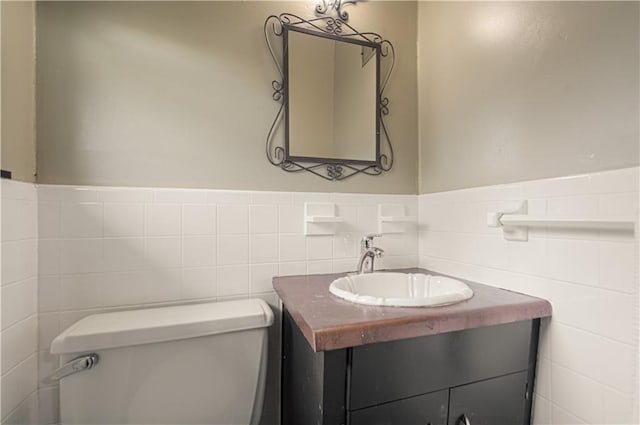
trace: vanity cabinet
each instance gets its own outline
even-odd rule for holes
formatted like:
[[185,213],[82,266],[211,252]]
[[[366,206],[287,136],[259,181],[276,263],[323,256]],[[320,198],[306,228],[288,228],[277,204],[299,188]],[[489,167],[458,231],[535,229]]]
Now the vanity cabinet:
[[386,342],[380,342],[333,350],[314,352],[287,310],[283,317],[282,402],[282,425],[392,425],[396,424],[407,425],[526,425],[530,423],[531,409],[540,319],[535,319]]

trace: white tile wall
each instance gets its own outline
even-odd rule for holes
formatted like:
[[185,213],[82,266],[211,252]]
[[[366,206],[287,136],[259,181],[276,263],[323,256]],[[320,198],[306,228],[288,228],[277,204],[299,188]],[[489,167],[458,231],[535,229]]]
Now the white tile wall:
[[419,196],[419,239],[420,265],[429,269],[545,298],[553,303],[553,319],[542,328],[534,416],[534,424],[638,424],[638,238],[633,233],[598,231],[532,229],[528,242],[505,241],[500,230],[486,227],[486,213],[507,207],[516,200],[528,200],[530,213],[569,217],[590,216],[621,216],[638,217],[639,168],[633,168],[592,174],[430,194]]
[[38,252],[37,235],[37,193],[34,185],[6,180],[1,181],[2,212],[2,271],[0,283],[1,316],[0,323],[1,352],[0,381],[2,397],[0,409],[0,419],[3,424],[25,424],[38,423],[37,386],[37,350],[38,336],[37,299],[38,295],[37,282]]
[[[83,316],[100,311],[168,303],[259,296],[273,301],[271,278],[275,275],[338,272],[354,269],[361,235],[377,231],[377,204],[405,204],[408,216],[419,216],[419,227],[409,226],[406,235],[385,235],[378,243],[388,253],[379,266],[386,268],[420,266],[466,278],[547,298],[554,304],[554,320],[543,322],[534,417],[536,424],[637,423],[638,345],[638,243],[635,236],[618,232],[531,230],[529,242],[507,242],[499,231],[485,226],[486,213],[527,198],[530,211],[539,214],[638,215],[638,168],[593,174],[416,196],[227,191],[53,186],[35,186],[8,181],[2,181],[2,365],[2,423],[57,423],[57,388],[41,382],[59,363],[47,350],[54,336]],[[336,236],[303,236],[303,202],[334,202],[345,222],[338,225]]]
[[[272,297],[271,278],[276,275],[337,272],[355,269],[360,239],[364,233],[377,231],[377,204],[382,203],[403,204],[411,216],[417,216],[417,196],[268,192],[145,189],[56,186],[38,186],[40,237],[39,246],[25,247],[39,252],[39,374],[41,379],[57,366],[57,359],[47,351],[52,340],[60,331],[85,315],[110,309],[133,308],[151,304],[211,300],[249,296]],[[310,201],[330,201],[336,203],[339,214],[345,219],[334,236],[303,236],[303,204]],[[379,262],[380,268],[416,266],[418,261],[418,243],[414,225],[406,235],[386,235],[377,242],[389,254]],[[57,399],[57,389],[41,383],[40,415],[47,424],[58,416],[52,407]]]

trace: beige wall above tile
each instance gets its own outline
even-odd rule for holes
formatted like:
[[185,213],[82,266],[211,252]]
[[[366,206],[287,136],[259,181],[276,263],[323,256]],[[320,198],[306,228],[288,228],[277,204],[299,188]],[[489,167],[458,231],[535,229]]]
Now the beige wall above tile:
[[635,166],[639,164],[639,2],[559,2],[419,2],[419,72],[420,192],[424,193]]
[[279,77],[264,40],[263,25],[267,15],[289,12],[313,18],[314,2],[40,2],[37,9],[38,38],[37,97],[38,135],[38,181],[42,183],[273,190],[392,193],[417,193],[417,113],[416,72],[417,2],[371,2],[348,6],[351,24],[361,31],[376,31],[393,42],[397,53],[396,69],[388,86],[391,112],[387,122],[396,155],[394,169],[379,177],[357,176],[341,182],[327,182],[309,173],[286,173],[270,164],[265,156],[265,138],[279,106],[272,98],[271,82]]
[[1,61],[2,65],[1,80],[1,169],[12,172],[14,180],[35,182],[35,153],[36,149],[35,120],[35,3],[30,1],[0,1],[1,15],[0,35],[1,41]]

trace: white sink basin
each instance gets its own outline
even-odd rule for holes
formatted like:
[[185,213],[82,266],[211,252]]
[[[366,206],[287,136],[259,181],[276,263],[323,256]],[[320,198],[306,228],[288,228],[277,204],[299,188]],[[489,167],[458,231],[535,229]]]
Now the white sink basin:
[[368,274],[350,275],[336,279],[330,285],[329,289],[332,294],[354,303],[381,306],[414,307],[440,306],[457,303],[473,297],[473,292],[467,285],[460,281],[451,278],[421,274],[395,273],[385,273],[377,272]]

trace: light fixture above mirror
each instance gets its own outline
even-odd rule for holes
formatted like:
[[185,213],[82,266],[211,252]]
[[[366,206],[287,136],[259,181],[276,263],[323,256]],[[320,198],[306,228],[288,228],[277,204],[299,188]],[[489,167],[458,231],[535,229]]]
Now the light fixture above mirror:
[[[393,149],[383,117],[389,113],[389,100],[383,94],[395,63],[395,52],[392,44],[377,33],[359,31],[347,23],[348,15],[341,7],[355,0],[321,2],[315,9],[319,16],[334,10],[336,16],[323,16],[307,19],[288,13],[270,16],[265,20],[264,30],[266,42],[280,77],[272,82],[273,98],[280,106],[268,133],[266,143],[266,152],[269,162],[287,172],[307,171],[328,180],[341,180],[357,174],[378,175],[391,169],[393,162]],[[280,144],[275,137],[280,124],[284,124],[284,140]]]
[[317,4],[315,10],[318,15],[324,15],[330,10],[334,10],[339,18],[343,21],[348,21],[349,15],[347,12],[342,10],[342,7],[348,4],[354,4],[358,2],[358,0],[331,0],[327,1],[323,0]]

